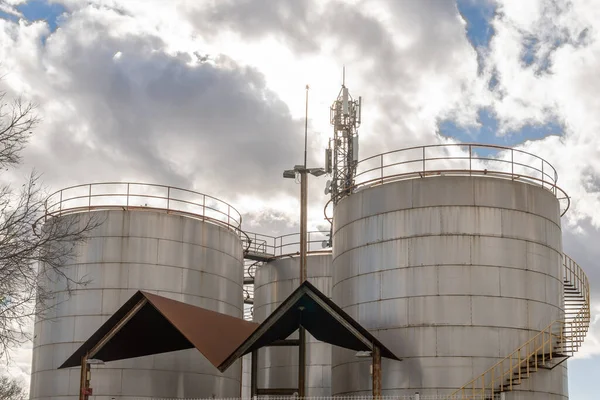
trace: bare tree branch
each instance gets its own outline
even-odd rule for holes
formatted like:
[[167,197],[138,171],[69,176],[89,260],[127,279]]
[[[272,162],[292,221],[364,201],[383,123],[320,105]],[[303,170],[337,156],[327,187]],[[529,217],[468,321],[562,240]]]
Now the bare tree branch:
[[21,161],[20,151],[25,147],[32,133],[32,130],[40,121],[37,115],[34,113],[35,107],[32,103],[26,103],[20,97],[11,102],[5,101],[6,93],[0,92],[0,166],[5,167],[17,164]]
[[26,400],[27,396],[26,397],[25,389],[20,382],[12,378],[3,375],[0,379],[0,400]]
[[[0,356],[9,361],[9,351],[30,339],[29,327],[34,316],[51,317],[50,309],[57,304],[55,296],[67,300],[73,289],[86,282],[75,273],[75,268],[68,268],[79,245],[85,241],[88,232],[101,223],[88,214],[75,214],[58,218],[47,215],[45,191],[41,187],[39,174],[32,172],[28,180],[17,191],[9,185],[0,185]],[[5,100],[5,94],[0,91],[0,167],[14,166],[21,161],[20,151],[25,147],[33,129],[39,122],[34,106],[19,99],[11,102]]]

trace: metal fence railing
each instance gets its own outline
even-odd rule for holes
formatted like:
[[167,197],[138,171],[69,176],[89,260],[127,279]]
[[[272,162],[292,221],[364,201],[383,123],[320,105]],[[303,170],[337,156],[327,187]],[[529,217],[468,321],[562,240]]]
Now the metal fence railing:
[[[301,398],[297,396],[271,396],[263,395],[254,397],[254,399],[263,400],[291,400],[295,399],[302,400],[455,400],[460,398],[458,397],[455,398],[448,395],[431,395],[414,393],[416,394],[412,394],[391,396],[335,396],[313,397],[305,397]],[[250,397],[241,397],[237,398],[156,398],[152,398],[152,400],[250,400]],[[484,397],[476,395],[468,398],[471,400],[499,400],[503,399],[500,394],[496,394],[494,397],[488,396]],[[137,399],[127,399],[130,400],[139,400]]]
[[171,214],[184,215],[220,225],[240,232],[242,219],[240,213],[231,205],[221,200],[211,196],[193,191],[164,185],[124,182],[107,182],[73,186],[57,191],[48,197],[45,204],[46,218],[74,213],[115,209],[132,210],[162,211]]
[[434,176],[488,176],[524,182],[540,186],[552,192],[560,200],[562,216],[566,212],[570,204],[569,198],[563,190],[557,186],[558,175],[554,167],[544,159],[531,153],[513,148],[495,145],[471,144],[443,144],[422,146],[400,149],[379,154],[359,161],[353,186],[338,193],[334,202],[347,195],[363,188],[396,181]]
[[[294,233],[274,237],[250,232],[242,232],[241,237],[244,249],[246,254],[258,254],[267,259],[286,256],[290,255],[299,254],[300,248],[300,233]],[[252,320],[253,314],[254,285],[254,280],[256,269],[263,265],[264,260],[248,259],[246,257],[244,267],[244,300],[246,304],[244,311],[244,318],[247,320]],[[309,253],[330,252],[331,248],[329,238],[330,231],[309,231],[307,234],[307,244]]]
[[[300,250],[300,233],[293,233],[274,237],[272,236],[249,232],[245,232],[245,235],[241,237],[244,243],[244,247],[247,251],[264,254],[276,257],[298,253]],[[321,251],[330,248],[329,241],[329,231],[308,231],[307,236],[308,252]]]

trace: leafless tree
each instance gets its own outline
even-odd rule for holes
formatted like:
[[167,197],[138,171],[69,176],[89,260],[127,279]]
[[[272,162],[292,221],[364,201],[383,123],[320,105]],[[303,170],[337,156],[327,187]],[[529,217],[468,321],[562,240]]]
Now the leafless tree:
[[[23,185],[18,190],[9,184],[0,185],[0,356],[7,358],[10,350],[30,339],[29,328],[32,317],[46,312],[55,302],[51,301],[54,291],[51,285],[61,285],[61,290],[65,293],[70,293],[73,288],[83,283],[65,267],[74,255],[78,245],[85,241],[88,232],[100,223],[87,215],[73,215],[68,217],[56,218],[47,212],[46,201],[46,194],[41,185],[40,176],[34,171]],[[0,91],[0,166],[5,171],[11,167],[15,167],[21,160],[21,154],[39,120],[35,112],[34,106],[19,99],[10,101]]]
[[25,389],[22,384],[13,378],[10,378],[6,376],[2,376],[0,379],[0,400],[26,400],[27,397]]

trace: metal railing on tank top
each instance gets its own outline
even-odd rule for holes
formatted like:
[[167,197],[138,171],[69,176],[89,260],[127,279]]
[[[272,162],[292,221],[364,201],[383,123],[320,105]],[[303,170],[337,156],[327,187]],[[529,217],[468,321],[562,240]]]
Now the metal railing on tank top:
[[375,155],[359,161],[356,167],[357,172],[352,186],[341,190],[325,205],[325,216],[331,223],[331,218],[327,214],[329,203],[336,202],[349,195],[366,188],[398,181],[439,176],[484,176],[522,182],[542,187],[553,193],[559,201],[562,217],[571,204],[567,194],[557,185],[558,175],[555,168],[547,161],[540,157],[526,151],[504,146],[469,143],[455,143],[420,146],[400,149]]
[[242,218],[238,210],[229,204],[212,196],[190,190],[169,186],[153,184],[126,182],[104,182],[72,186],[60,190],[48,196],[45,203],[45,219],[76,213],[107,210],[154,211],[183,216],[201,220],[231,229],[240,234]]

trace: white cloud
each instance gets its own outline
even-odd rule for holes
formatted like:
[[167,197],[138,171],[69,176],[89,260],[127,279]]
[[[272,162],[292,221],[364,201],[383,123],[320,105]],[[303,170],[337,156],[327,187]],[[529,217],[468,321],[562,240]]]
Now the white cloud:
[[17,8],[15,7],[26,2],[28,0],[0,0],[0,12],[2,12],[19,17],[23,16],[21,12],[19,12]]
[[573,358],[574,360],[591,358],[600,355],[600,303],[592,303],[591,311],[592,313],[592,317],[590,325],[590,329],[586,336],[585,340],[582,346]]
[[[600,4],[592,0],[581,1],[565,7],[552,1],[498,1],[499,9],[492,22],[495,33],[487,50],[482,50],[483,69],[480,75],[477,54],[465,36],[466,26],[451,1],[395,2],[372,0],[350,2],[294,0],[280,1],[205,2],[145,0],[61,0],[70,11],[54,34],[43,21],[34,23],[0,21],[0,61],[8,74],[2,84],[13,94],[22,93],[38,102],[44,119],[26,153],[25,170],[35,165],[54,189],[83,182],[109,180],[151,181],[196,189],[227,200],[243,212],[251,229],[276,234],[297,229],[298,187],[281,177],[281,171],[301,161],[304,107],[304,84],[310,84],[310,163],[322,163],[322,149],[330,135],[329,108],[340,87],[342,63],[347,65],[347,82],[353,95],[363,95],[363,125],[361,129],[361,158],[392,149],[446,141],[436,135],[438,121],[450,118],[464,126],[477,125],[477,110],[486,106],[499,118],[501,136],[531,123],[542,124],[557,119],[565,128],[564,135],[526,143],[520,147],[547,159],[559,172],[559,183],[572,197],[572,206],[564,221],[566,247],[599,286],[600,276],[593,268],[600,225],[600,148],[598,107],[600,42],[595,26],[600,19]],[[311,179],[311,227],[323,225],[324,179]],[[597,354],[595,326],[584,354]],[[488,91],[488,82],[493,76],[499,81],[495,89]],[[523,63],[524,51],[530,51],[531,65]]]
[[22,13],[20,12],[14,7],[8,4],[2,3],[0,3],[0,12],[7,13],[5,14],[13,15],[18,17],[22,17]]
[[[565,127],[561,139],[551,137],[522,146],[545,158],[558,169],[559,183],[572,198],[572,207],[564,221],[574,226],[581,220],[589,218],[596,228],[600,226],[600,216],[596,211],[599,205],[598,189],[589,182],[595,182],[600,171],[598,130],[600,125],[597,109],[598,102],[596,94],[600,86],[600,79],[596,77],[600,47],[598,33],[592,24],[600,14],[600,4],[592,2],[580,2],[563,7],[559,2],[541,1],[529,2],[500,1],[497,15],[493,22],[495,34],[491,41],[489,54],[485,61],[488,77],[495,70],[499,81],[492,107],[500,122],[500,133],[517,130],[527,124],[544,124],[556,119]],[[533,40],[536,44],[534,48],[535,57],[531,65],[525,65],[522,59],[525,45]]]
[[[14,92],[23,91],[39,103],[44,122],[26,153],[28,161],[35,159],[50,183],[114,178],[151,180],[186,186],[211,187],[217,196],[234,187],[267,192],[280,189],[262,184],[272,171],[270,164],[256,162],[257,159],[268,159],[277,167],[287,159],[301,142],[301,122],[292,118],[287,107],[265,84],[263,74],[254,68],[239,64],[225,56],[217,55],[213,62],[191,65],[188,54],[168,54],[163,39],[152,32],[139,31],[135,18],[104,10],[89,7],[78,11],[47,40],[44,48],[39,41],[42,31],[37,24],[8,27],[14,31],[0,51],[10,78],[5,81]],[[59,158],[69,158],[70,165],[58,162]],[[121,53],[117,63],[113,56]],[[237,169],[244,171],[242,180]]]

